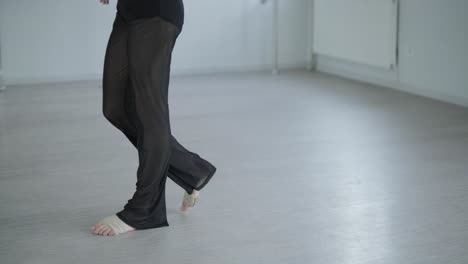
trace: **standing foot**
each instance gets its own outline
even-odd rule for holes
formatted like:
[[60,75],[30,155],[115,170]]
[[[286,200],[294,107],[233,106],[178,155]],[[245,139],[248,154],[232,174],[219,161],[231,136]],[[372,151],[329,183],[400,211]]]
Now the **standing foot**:
[[112,216],[105,217],[92,227],[92,233],[96,235],[108,236],[112,236],[121,234],[135,230],[136,229],[128,225],[124,222],[116,215],[112,215]]

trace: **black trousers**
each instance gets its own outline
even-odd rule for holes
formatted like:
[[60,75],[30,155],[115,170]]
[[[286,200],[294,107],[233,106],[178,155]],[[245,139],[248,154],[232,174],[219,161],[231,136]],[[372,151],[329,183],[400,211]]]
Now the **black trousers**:
[[106,119],[122,132],[136,148],[138,152],[139,164],[136,174],[137,178],[136,189],[132,197],[117,215],[121,220],[136,229],[145,229],[169,226],[166,215],[165,190],[165,184],[167,176],[190,194],[194,189],[200,190],[206,185],[216,171],[216,167],[195,153],[188,150],[181,145],[171,133],[168,100],[168,90],[172,49],[182,29],[158,16],[130,21],[126,21],[117,13],[107,46],[104,64],[103,81],[103,113]]

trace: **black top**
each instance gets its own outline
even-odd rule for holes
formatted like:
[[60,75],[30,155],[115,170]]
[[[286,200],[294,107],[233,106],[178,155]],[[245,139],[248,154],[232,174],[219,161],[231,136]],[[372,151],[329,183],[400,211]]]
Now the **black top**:
[[117,11],[125,20],[130,21],[137,19],[144,18],[148,18],[158,16],[172,23],[181,28],[182,28],[184,21],[184,9],[183,0],[118,0],[117,7]]

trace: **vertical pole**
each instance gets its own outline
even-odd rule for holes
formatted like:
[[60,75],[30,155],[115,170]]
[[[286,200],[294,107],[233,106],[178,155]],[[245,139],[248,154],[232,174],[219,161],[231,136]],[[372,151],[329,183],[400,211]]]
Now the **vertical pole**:
[[1,41],[1,37],[0,40],[0,92],[4,90],[6,90],[6,88],[4,84],[3,77],[3,73],[2,60]]
[[313,70],[315,65],[313,49],[314,41],[313,37],[314,35],[314,0],[308,0],[307,3],[308,3],[307,10],[307,62],[306,60],[307,65],[306,66],[307,70],[311,71]]
[[273,68],[272,73],[276,75],[279,73],[278,66],[278,19],[279,13],[278,15],[279,10],[278,5],[278,0],[274,0],[273,3],[273,53]]

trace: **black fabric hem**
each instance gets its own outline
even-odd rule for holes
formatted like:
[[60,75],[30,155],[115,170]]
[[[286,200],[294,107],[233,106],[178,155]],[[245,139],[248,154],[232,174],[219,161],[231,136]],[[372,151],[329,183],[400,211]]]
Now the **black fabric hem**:
[[[204,186],[208,183],[215,173],[217,169],[215,166],[211,166],[214,168],[212,170],[205,180],[201,185],[196,188],[196,190],[200,191]],[[191,195],[191,192],[190,193]]]
[[208,175],[202,183],[202,184],[197,187],[193,187],[187,184],[179,177],[174,173],[169,170],[168,171],[169,176],[168,177],[172,180],[178,185],[184,189],[187,193],[192,194],[193,190],[197,190],[200,191],[211,179],[217,170],[217,169],[215,166],[211,165],[212,169]]
[[146,224],[148,223],[133,224],[129,222],[128,221],[124,216],[121,211],[116,214],[123,222],[137,230],[143,230],[147,229],[158,228],[166,226],[170,226],[166,218],[163,222],[156,224]]

